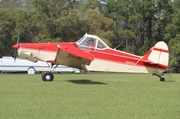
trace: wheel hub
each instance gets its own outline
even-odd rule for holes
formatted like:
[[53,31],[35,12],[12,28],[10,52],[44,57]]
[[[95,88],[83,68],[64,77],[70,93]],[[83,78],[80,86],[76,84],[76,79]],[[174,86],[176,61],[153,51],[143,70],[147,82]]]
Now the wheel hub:
[[46,75],[46,79],[49,80],[50,80],[51,76],[50,78],[50,75]]

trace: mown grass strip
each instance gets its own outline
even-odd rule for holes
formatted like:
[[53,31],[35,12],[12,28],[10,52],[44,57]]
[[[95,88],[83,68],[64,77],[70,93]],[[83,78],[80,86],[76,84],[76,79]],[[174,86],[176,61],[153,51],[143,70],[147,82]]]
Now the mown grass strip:
[[134,74],[112,73],[99,73],[77,74],[64,74],[55,74],[55,78],[53,82],[42,82],[40,74],[33,75],[21,74],[6,74],[0,75],[0,96],[1,100],[0,105],[0,118],[13,119],[37,119],[55,119],[59,118],[64,119],[110,119],[120,119],[118,118],[127,119],[171,119],[169,118],[178,119],[180,116],[180,74],[165,74],[166,82],[160,82],[158,78],[150,75],[151,74]]

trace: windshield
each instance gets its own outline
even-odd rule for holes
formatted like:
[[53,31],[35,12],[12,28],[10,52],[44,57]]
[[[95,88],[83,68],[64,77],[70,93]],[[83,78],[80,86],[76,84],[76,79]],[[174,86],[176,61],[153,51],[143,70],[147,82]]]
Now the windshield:
[[85,37],[86,36],[84,36],[76,42],[79,44]]

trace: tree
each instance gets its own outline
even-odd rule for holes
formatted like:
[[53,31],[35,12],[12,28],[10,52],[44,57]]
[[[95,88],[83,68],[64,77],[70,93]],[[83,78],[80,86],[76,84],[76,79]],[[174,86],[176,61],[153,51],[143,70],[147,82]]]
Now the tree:
[[111,46],[111,43],[110,43],[115,37],[114,32],[113,34],[114,26],[113,21],[110,19],[106,17],[101,16],[96,10],[92,10],[91,9],[87,10],[85,18],[85,20],[87,23],[89,27],[87,30],[88,33],[97,35],[98,36],[105,39],[102,39],[109,45]]
[[4,8],[17,9],[19,8],[28,10],[32,9],[32,0],[0,0],[0,8]]
[[0,8],[8,8],[12,7],[12,6],[11,2],[12,4],[11,0],[1,0],[0,3]]
[[80,18],[76,10],[72,9],[69,9],[68,14],[65,18],[64,16],[64,21],[60,28],[61,28],[61,37],[63,41],[76,41],[84,35],[88,29],[88,25],[86,21],[84,19],[80,19]]
[[171,21],[172,8],[171,7],[171,1],[169,0],[162,1],[160,0],[153,1],[155,0],[146,1],[148,0],[135,0],[137,1],[130,0],[120,0],[122,1],[114,0],[100,0],[100,2],[101,6],[99,8],[103,15],[112,19],[113,19],[115,26],[115,28],[114,32],[116,36],[116,39],[112,42],[114,46],[120,43],[125,42],[125,46],[121,46],[121,49],[124,49],[125,51],[132,52],[136,54],[142,55],[156,42],[160,40],[164,39],[165,29],[166,25]]
[[[67,30],[71,31],[72,34],[72,31],[73,27],[74,27],[81,24],[82,25],[76,12],[77,11],[72,10],[73,6],[73,1],[67,0],[60,0],[62,1],[56,0],[46,0],[48,1],[40,0],[34,0],[33,3],[35,9],[34,14],[37,19],[37,23],[42,27],[42,29],[38,36],[37,41],[67,41],[72,38],[68,37],[69,34]],[[77,33],[78,32],[74,33],[77,34]]]
[[20,33],[20,42],[34,42],[38,40],[36,39],[40,39],[40,41],[43,41],[39,35],[39,33],[43,30],[43,26],[42,28],[41,23],[40,25],[36,16],[33,12],[29,12],[22,10],[17,10],[16,13],[17,13],[16,20],[16,32]]
[[169,70],[173,72],[180,72],[180,45],[180,32],[179,34],[180,28],[180,9],[178,5],[180,4],[180,1],[179,0],[175,0],[177,1],[174,1],[174,12],[173,16],[172,23],[166,26],[168,27],[166,27],[167,33],[166,32],[165,36],[166,41],[169,41],[169,45],[170,57],[170,63],[169,63],[170,65]]
[[1,9],[0,12],[0,35],[1,33],[0,38],[0,47],[1,45],[0,50],[0,57],[2,56],[13,55],[12,45],[15,44],[15,39],[17,36],[17,35],[14,31],[16,26],[15,13],[15,12],[10,11],[12,10],[5,9]]

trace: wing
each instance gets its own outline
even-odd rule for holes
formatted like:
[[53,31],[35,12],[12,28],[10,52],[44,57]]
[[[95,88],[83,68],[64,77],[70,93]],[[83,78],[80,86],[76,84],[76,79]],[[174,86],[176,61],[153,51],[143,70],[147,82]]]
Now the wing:
[[90,65],[91,61],[94,60],[94,56],[92,55],[88,52],[81,50],[78,49],[73,47],[59,47],[59,49],[57,53],[55,64],[58,64],[67,66],[76,68],[86,70],[85,64],[86,65]]

